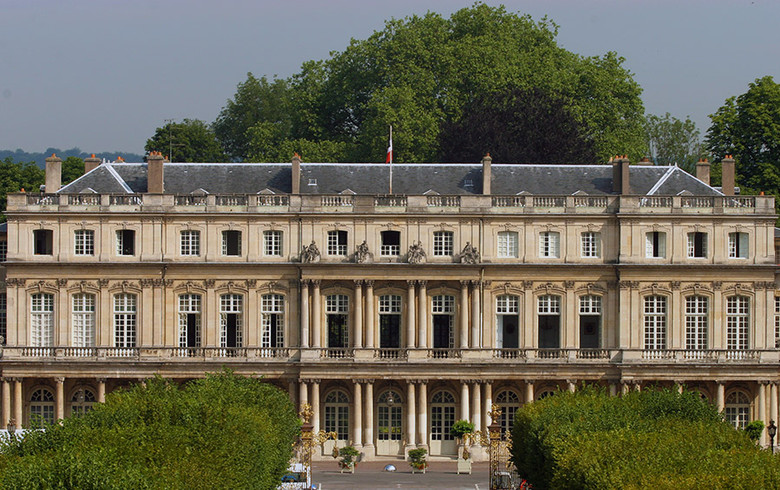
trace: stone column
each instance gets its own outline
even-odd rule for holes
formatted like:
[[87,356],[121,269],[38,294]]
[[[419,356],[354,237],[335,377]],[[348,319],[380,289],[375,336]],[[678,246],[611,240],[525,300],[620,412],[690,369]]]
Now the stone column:
[[296,393],[297,389],[295,380],[291,378],[288,382],[288,394],[290,402],[294,405],[296,404]]
[[479,281],[471,281],[472,288],[471,314],[471,339],[470,348],[480,348],[480,309],[479,305],[480,299],[480,294]]
[[717,381],[716,394],[716,407],[718,412],[723,412],[725,409],[725,385],[722,381]]
[[64,419],[64,409],[65,405],[64,394],[64,377],[55,377],[55,392],[56,390],[55,399],[56,403],[55,408],[55,414],[56,420],[60,420]]
[[[763,422],[765,426],[769,424],[766,415],[766,395],[767,381],[759,381],[758,392],[758,398],[757,402],[758,406],[758,419]],[[762,431],[761,436],[759,440],[759,444],[765,444],[766,431]]]
[[309,321],[309,281],[304,279],[305,280],[301,280],[301,292],[300,331],[300,346],[303,348],[308,348],[310,344],[309,336],[310,338],[309,329],[310,331]]
[[418,447],[428,448],[427,409],[428,409],[427,388],[427,381],[420,381],[418,392],[418,422],[419,438]]
[[407,421],[407,446],[404,450],[413,449],[416,445],[416,431],[415,420],[417,411],[416,410],[416,399],[415,386],[412,381],[407,381],[407,399],[408,401],[406,409]]
[[6,429],[11,416],[12,407],[11,406],[11,396],[10,381],[7,377],[2,380],[2,418],[0,421],[0,429]]
[[312,303],[313,305],[311,317],[312,317],[312,333],[311,346],[314,348],[321,348],[322,344],[321,339],[321,313],[320,280],[312,280],[313,288],[313,299]]
[[311,404],[313,413],[311,422],[313,426],[313,431],[316,435],[320,430],[320,380],[318,379],[316,380],[312,380],[311,387]]
[[572,393],[576,391],[576,380],[566,380],[567,384],[567,390]]
[[459,339],[460,339],[458,347],[464,349],[468,348],[468,285],[469,281],[460,281],[461,286],[459,306]]
[[774,420],[777,424],[780,420],[778,417],[778,382],[772,382],[770,386],[770,410],[769,419]]
[[489,414],[489,413],[492,408],[493,401],[492,396],[492,383],[488,382],[485,385],[485,394],[484,407],[482,412],[485,417],[483,422],[483,426],[479,429],[484,433],[489,425],[492,424],[492,419]]
[[23,419],[23,380],[20,378],[14,378],[14,420],[17,428],[23,427]]
[[460,415],[460,419],[466,420],[470,420],[469,405],[470,401],[469,390],[469,386],[467,382],[462,382],[461,384]]
[[417,346],[420,348],[428,348],[427,326],[428,322],[427,315],[427,288],[426,290],[427,281],[423,280],[417,281],[418,287],[417,295],[418,299],[418,306],[417,310],[418,316],[417,327],[418,339]]
[[617,388],[617,383],[615,382],[610,382],[609,385],[609,392],[610,396],[617,396],[618,389]]
[[106,389],[106,378],[97,378],[97,401],[100,403],[105,403]]
[[407,280],[407,306],[406,339],[406,347],[410,349],[415,347],[415,280]]
[[366,313],[365,317],[366,339],[366,348],[376,348],[374,323],[375,319],[374,314],[374,307],[373,280],[366,280],[364,282],[366,286]]
[[621,384],[621,392],[623,395],[628,394],[631,388],[631,382],[629,381],[622,381]]
[[308,401],[308,388],[306,380],[299,380],[299,394],[298,398],[299,404],[299,411],[303,409],[303,407]]
[[353,309],[354,313],[353,330],[353,346],[358,349],[363,347],[363,313],[362,280],[354,280],[354,305]]
[[364,401],[365,410],[364,439],[365,440],[364,449],[369,457],[373,457],[375,455],[374,451],[374,434],[373,430],[374,422],[374,406],[373,379],[366,381]]
[[356,448],[362,448],[362,411],[363,407],[362,398],[362,384],[358,381],[354,381],[353,411],[354,415],[353,432],[353,446]]
[[[473,386],[472,391],[472,421],[474,424],[476,430],[481,430],[482,426],[482,409],[481,390],[482,386],[480,382],[476,381]],[[473,444],[478,446],[479,442],[474,439]]]
[[534,401],[534,381],[532,380],[525,380],[525,403],[530,403]]

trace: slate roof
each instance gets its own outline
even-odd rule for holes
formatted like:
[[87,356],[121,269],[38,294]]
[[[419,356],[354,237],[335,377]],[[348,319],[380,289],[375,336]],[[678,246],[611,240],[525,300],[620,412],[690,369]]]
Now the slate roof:
[[[204,192],[211,194],[252,194],[264,191],[282,194],[291,193],[291,163],[167,163],[164,168],[165,192],[171,194],[186,194]],[[590,195],[612,195],[612,165],[566,165],[492,164],[492,195],[513,195],[523,193],[539,195],[570,195],[578,192]],[[482,164],[393,164],[393,194],[420,195],[427,193],[450,195],[482,193]],[[390,164],[357,164],[301,163],[301,194],[338,194],[346,191],[365,195],[389,193]],[[59,193],[143,193],[147,191],[147,165],[143,163],[105,163],[60,189]],[[678,167],[630,166],[631,195],[674,195],[685,193],[702,196],[723,195]]]

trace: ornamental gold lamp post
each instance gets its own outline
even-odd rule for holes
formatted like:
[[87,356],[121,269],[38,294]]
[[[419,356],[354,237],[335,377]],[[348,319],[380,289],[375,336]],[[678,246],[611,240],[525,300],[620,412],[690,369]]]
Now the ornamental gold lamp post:
[[490,477],[490,489],[493,490],[504,488],[499,468],[500,464],[501,440],[501,427],[500,423],[501,411],[499,405],[493,404],[490,411],[488,412],[491,418],[491,423],[488,427],[489,447]]
[[[299,458],[304,467],[309,475],[311,474],[311,468],[312,454],[315,447],[323,444],[329,439],[337,440],[337,434],[335,431],[327,432],[321,429],[316,435],[313,431],[313,425],[311,421],[313,414],[312,406],[305,402],[299,415],[302,420],[299,454]],[[335,457],[339,456],[337,450],[334,445]]]

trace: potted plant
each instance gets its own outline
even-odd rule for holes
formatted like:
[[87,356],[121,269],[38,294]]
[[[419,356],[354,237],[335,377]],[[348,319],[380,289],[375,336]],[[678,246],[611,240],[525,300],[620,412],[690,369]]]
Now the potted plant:
[[457,420],[452,426],[450,430],[450,435],[451,435],[460,441],[465,437],[463,436],[474,433],[475,428],[474,424],[466,420]]
[[426,459],[427,450],[423,448],[419,448],[417,449],[413,449],[408,451],[409,463],[412,468],[412,473],[420,471],[424,474],[426,469],[428,466]]
[[339,451],[339,455],[340,459],[339,464],[342,473],[346,471],[353,473],[360,453],[357,449],[350,445],[342,448]]
[[457,474],[466,473],[471,474],[471,456],[466,445],[468,436],[474,433],[475,428],[474,424],[466,420],[457,420],[452,426],[449,433],[454,437],[463,445],[462,450],[458,459],[457,468]]

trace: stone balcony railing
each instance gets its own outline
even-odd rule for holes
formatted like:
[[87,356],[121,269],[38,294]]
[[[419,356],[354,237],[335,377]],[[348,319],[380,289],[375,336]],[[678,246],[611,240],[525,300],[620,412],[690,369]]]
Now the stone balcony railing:
[[524,363],[581,363],[646,364],[651,363],[708,364],[737,363],[750,364],[780,363],[780,350],[730,350],[720,349],[698,350],[673,349],[657,350],[631,349],[573,349],[565,348],[551,349],[529,348],[478,348],[470,349],[448,348],[310,348],[289,347],[277,348],[253,347],[227,348],[215,347],[147,347],[127,348],[105,347],[53,347],[5,346],[2,355],[3,361],[70,361],[75,360],[105,362],[169,360],[173,362],[223,362],[228,359],[239,361],[274,362],[284,361],[317,362],[341,361],[348,360],[356,362],[401,362],[406,363],[445,362]]
[[473,195],[439,195],[417,196],[389,195],[384,196],[352,195],[269,195],[263,194],[237,195],[110,194],[8,194],[8,211],[74,212],[120,212],[137,211],[183,213],[221,212],[240,213],[275,213],[280,212],[313,213],[333,212],[344,213],[395,213],[404,212],[446,214],[450,213],[517,214],[593,214],[616,213],[661,214],[773,214],[774,198],[770,196],[633,196],[511,195],[507,196]]

